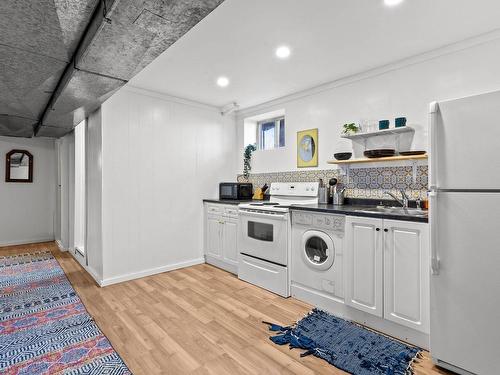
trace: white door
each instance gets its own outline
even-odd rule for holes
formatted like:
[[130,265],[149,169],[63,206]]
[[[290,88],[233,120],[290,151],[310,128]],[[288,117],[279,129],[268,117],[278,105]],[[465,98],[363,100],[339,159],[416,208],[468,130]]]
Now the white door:
[[500,351],[498,344],[500,336],[500,243],[500,193],[450,193],[438,192],[430,203],[432,253],[439,258],[438,274],[431,274],[430,327],[430,345],[432,357],[477,374],[497,374]]
[[74,130],[75,142],[74,191],[74,246],[76,259],[83,265],[87,265],[86,238],[87,203],[86,194],[86,119],[76,126]]
[[408,327],[416,329],[425,333],[429,333],[429,282],[430,274],[428,224],[389,220],[384,220],[384,318]]
[[223,259],[227,262],[238,266],[238,260],[237,237],[237,219],[225,219],[224,223],[223,232],[223,239],[222,243],[223,249]]
[[383,284],[382,262],[383,258],[382,247],[383,232],[382,229],[383,223],[382,219],[355,217],[347,217],[346,224],[346,249],[345,253],[346,261],[346,303],[355,308],[377,316],[382,317],[383,307]]
[[429,133],[431,142],[430,153],[430,186],[442,189],[500,189],[500,158],[496,156],[500,134],[500,91],[495,92],[442,102],[431,104],[431,117]]
[[207,218],[206,248],[207,255],[217,258],[221,258],[222,254],[222,231],[221,233],[222,225],[222,219],[216,216],[208,215]]

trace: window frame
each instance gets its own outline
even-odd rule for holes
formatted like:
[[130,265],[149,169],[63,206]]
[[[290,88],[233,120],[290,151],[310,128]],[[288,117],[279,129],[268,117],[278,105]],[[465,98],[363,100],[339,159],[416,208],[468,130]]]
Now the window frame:
[[[284,140],[283,146],[280,146],[281,119],[284,121],[285,134],[286,136],[286,126],[285,115],[258,121],[256,128],[257,133],[256,138],[257,142],[258,150],[267,151],[286,147],[286,141]],[[274,122],[275,126],[275,132],[274,147],[268,149],[264,148],[263,142],[262,131],[262,124],[272,123],[270,122]]]

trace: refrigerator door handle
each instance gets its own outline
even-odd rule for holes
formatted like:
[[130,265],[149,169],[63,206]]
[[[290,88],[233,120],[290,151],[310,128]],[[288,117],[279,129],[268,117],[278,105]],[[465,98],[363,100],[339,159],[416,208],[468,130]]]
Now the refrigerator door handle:
[[440,263],[439,256],[437,250],[438,245],[437,236],[438,232],[437,223],[437,192],[432,190],[429,193],[429,213],[430,237],[431,259],[431,271],[432,275],[439,275]]
[[439,111],[439,106],[438,102],[433,102],[430,104],[429,119],[429,127],[428,131],[429,137],[429,142],[428,146],[429,154],[429,187],[431,190],[437,188],[436,174],[437,174],[437,137],[437,130]]

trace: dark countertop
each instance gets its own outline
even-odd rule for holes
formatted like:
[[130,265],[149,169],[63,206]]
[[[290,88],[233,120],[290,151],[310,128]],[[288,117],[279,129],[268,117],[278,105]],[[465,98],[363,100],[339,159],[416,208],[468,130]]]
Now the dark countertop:
[[[349,203],[340,206],[329,204],[323,204],[290,206],[291,210],[309,211],[336,214],[342,214],[352,216],[378,218],[427,223],[429,217],[407,214],[376,212],[360,212],[357,210],[361,210],[374,207],[375,206],[374,202],[383,203],[386,205],[394,202],[389,201],[358,199],[345,200]],[[236,200],[204,199],[203,202],[221,204],[238,205],[239,203],[262,202],[262,200]],[[414,202],[409,203],[414,204]]]
[[212,203],[222,204],[237,205],[241,203],[247,203],[255,201],[256,202],[262,202],[262,200],[238,200],[220,199],[203,199],[203,202]]
[[373,208],[373,205],[353,205],[351,204],[339,206],[331,204],[317,204],[313,205],[290,206],[290,210],[310,211],[326,213],[339,214],[362,217],[369,217],[387,219],[428,223],[428,216],[420,216],[408,214],[373,212],[361,212],[357,211],[369,208]]

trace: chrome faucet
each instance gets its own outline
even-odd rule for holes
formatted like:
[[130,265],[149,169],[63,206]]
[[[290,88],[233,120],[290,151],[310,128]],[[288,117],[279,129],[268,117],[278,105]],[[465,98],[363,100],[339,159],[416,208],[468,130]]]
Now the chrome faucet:
[[389,191],[385,191],[384,194],[386,194],[390,196],[400,204],[401,204],[403,208],[408,208],[409,204],[409,198],[408,196],[402,188],[400,191],[401,195],[401,199],[400,199],[393,194],[393,193]]

